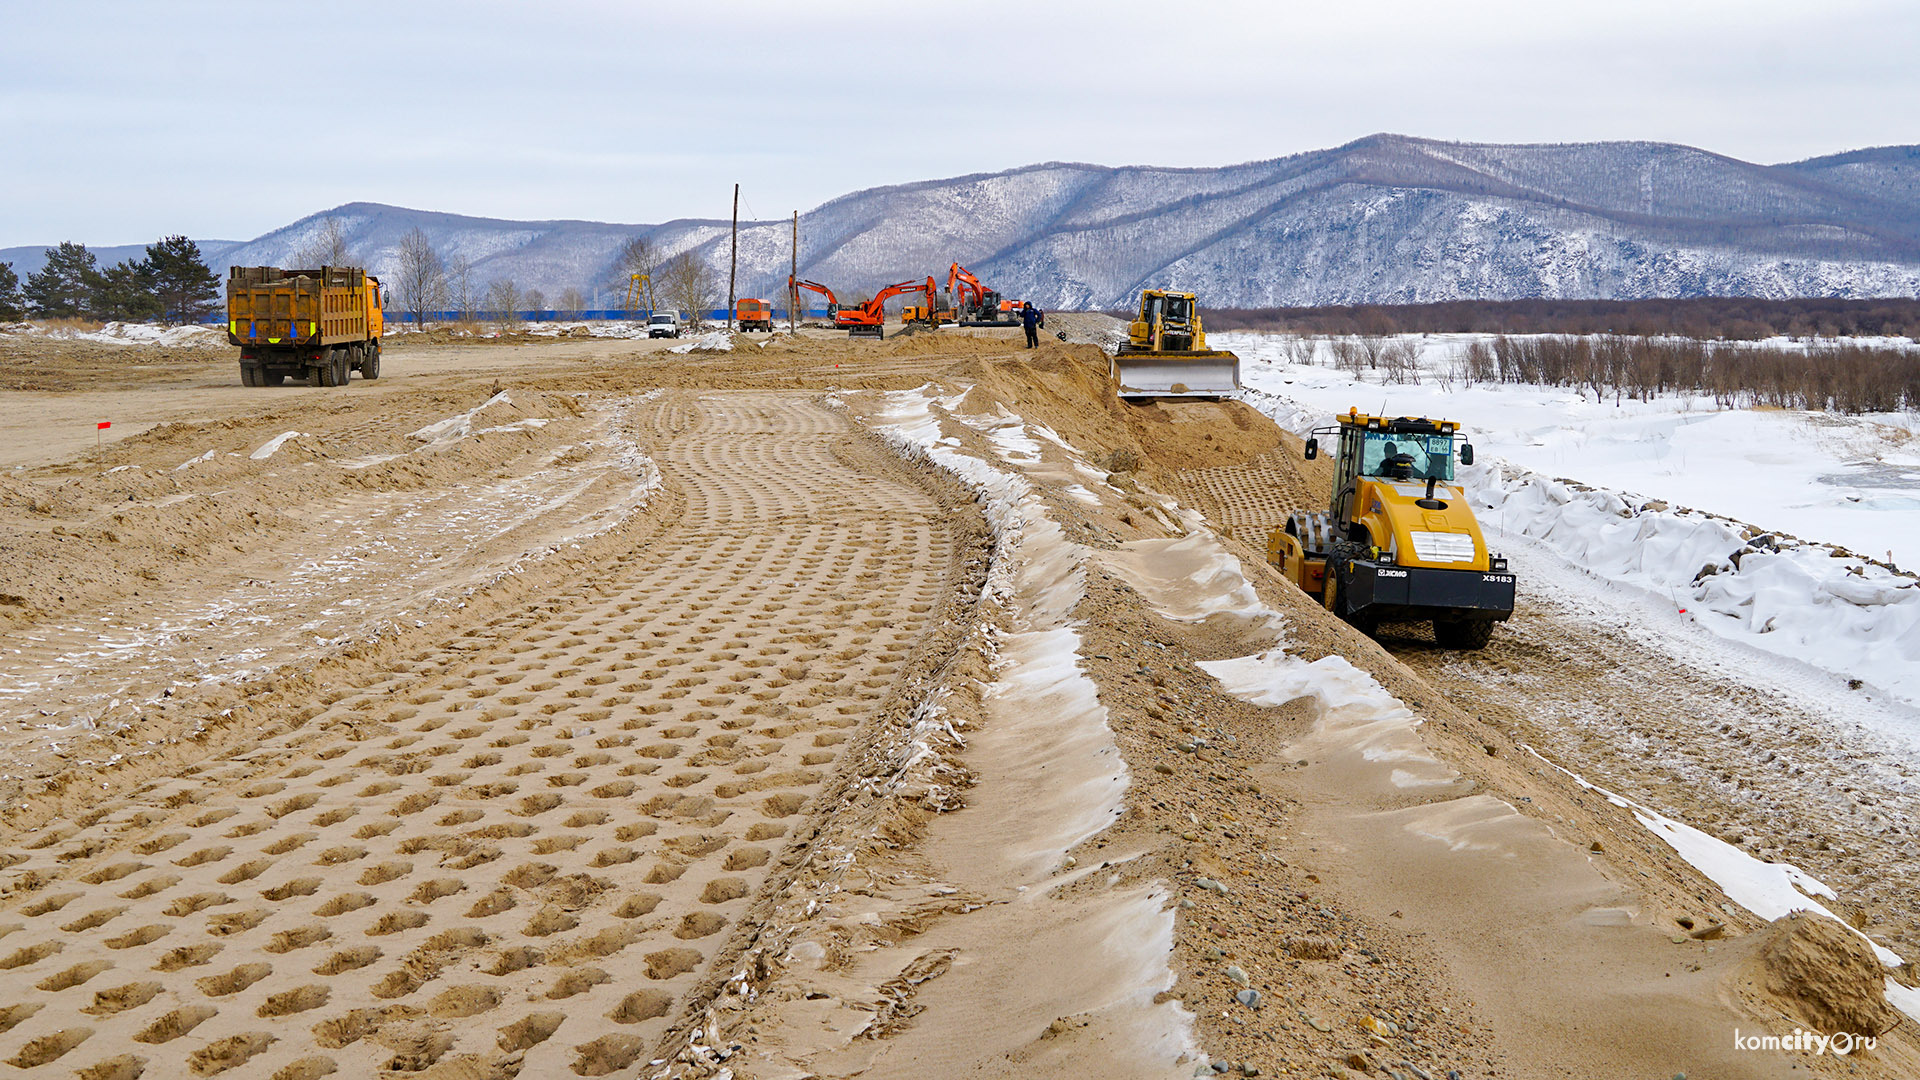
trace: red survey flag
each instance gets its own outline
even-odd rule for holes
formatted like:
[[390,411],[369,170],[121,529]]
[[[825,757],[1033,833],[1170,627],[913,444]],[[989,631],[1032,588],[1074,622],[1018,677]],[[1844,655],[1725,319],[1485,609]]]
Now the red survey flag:
[[97,430],[102,430],[110,427],[112,423],[104,421],[97,423]]

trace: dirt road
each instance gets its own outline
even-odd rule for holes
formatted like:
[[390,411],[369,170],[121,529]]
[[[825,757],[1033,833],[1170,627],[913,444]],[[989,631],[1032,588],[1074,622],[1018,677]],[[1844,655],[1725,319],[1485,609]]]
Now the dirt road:
[[[1730,1054],[1719,1025],[1800,1015],[1765,978],[1778,929],[1723,913],[1727,940],[1670,942],[1679,918],[1720,911],[1725,899],[1623,814],[1517,750],[1521,738],[1583,758],[1509,715],[1474,673],[1397,645],[1407,668],[1290,594],[1244,543],[1315,489],[1276,428],[1237,404],[1127,408],[1110,399],[1097,352],[1051,344],[1032,354],[994,337],[926,333],[873,344],[815,335],[690,354],[624,341],[395,346],[382,381],[340,389],[230,387],[230,357],[176,358],[120,385],[91,350],[34,352],[28,383],[50,403],[9,437],[0,489],[0,971],[0,1058],[26,1075],[143,1076],[1015,1076],[1083,1069],[1110,1075],[1604,1075],[1621,1068],[1771,1076],[1776,1060]],[[1389,713],[1410,787],[1340,731],[1324,689],[1263,698],[1231,690],[1204,665],[1253,663],[1284,683],[1310,661]],[[104,449],[37,435],[107,411],[139,420]],[[1815,1075],[1905,1067],[1906,1043],[1881,1058],[1794,1061]],[[1541,1016],[1589,1014],[1580,1032],[1541,1033]],[[1595,673],[1528,700],[1573,702]]]

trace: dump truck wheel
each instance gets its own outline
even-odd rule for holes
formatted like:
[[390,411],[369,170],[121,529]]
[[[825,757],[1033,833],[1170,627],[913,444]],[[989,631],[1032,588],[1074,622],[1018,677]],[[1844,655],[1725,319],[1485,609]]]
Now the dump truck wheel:
[[317,362],[308,368],[308,386],[321,387],[330,387],[337,384],[336,377],[337,371],[332,350],[327,350]]
[[348,349],[335,349],[334,354],[335,385],[342,387],[347,386],[351,378],[352,366],[352,358]]
[[241,364],[240,369],[243,386],[254,387],[261,386],[260,371],[255,365]]
[[1483,648],[1489,643],[1494,623],[1487,619],[1468,619],[1464,620],[1435,620],[1433,626],[1436,642],[1442,647],[1451,649],[1476,650]]
[[368,351],[361,368],[362,378],[368,380],[373,380],[379,378],[379,371],[380,353],[378,347],[374,346]]

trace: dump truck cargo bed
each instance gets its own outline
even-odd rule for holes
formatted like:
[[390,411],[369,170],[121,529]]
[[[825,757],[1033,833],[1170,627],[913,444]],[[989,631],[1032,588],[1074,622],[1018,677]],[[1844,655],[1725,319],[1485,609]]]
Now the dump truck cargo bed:
[[277,385],[288,378],[305,379],[310,385],[345,386],[355,370],[368,380],[378,377],[383,318],[378,280],[356,267],[322,267],[315,269],[288,269],[276,267],[231,267],[227,288],[229,342],[241,348],[240,363],[242,383],[251,386]]

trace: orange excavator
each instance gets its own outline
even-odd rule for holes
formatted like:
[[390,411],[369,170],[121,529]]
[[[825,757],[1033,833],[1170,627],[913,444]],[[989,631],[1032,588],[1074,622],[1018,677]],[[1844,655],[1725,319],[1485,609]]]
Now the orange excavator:
[[835,319],[837,326],[840,306],[834,293],[826,286],[810,280],[799,280],[790,275],[788,286],[788,294],[794,300],[796,309],[798,308],[798,291],[803,289],[821,294],[827,300],[829,317]]
[[922,292],[929,309],[937,302],[936,282],[930,275],[923,280],[910,280],[890,285],[877,292],[873,298],[858,306],[841,308],[835,316],[835,326],[847,328],[850,336],[884,337],[884,303],[894,297],[912,292]]
[[955,261],[950,269],[947,293],[960,325],[971,327],[1002,327],[1019,325],[1022,302],[1008,299],[987,287],[976,277]]

